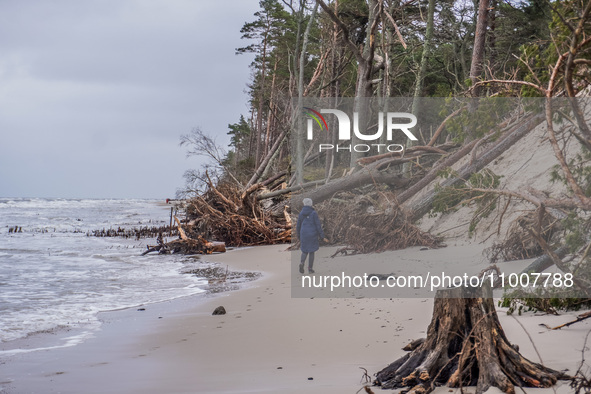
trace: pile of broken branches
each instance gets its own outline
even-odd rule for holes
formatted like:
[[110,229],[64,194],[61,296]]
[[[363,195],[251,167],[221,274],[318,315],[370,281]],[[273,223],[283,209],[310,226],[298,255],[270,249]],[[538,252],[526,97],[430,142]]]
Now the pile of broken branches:
[[147,250],[141,254],[145,255],[152,252],[157,252],[160,254],[205,254],[210,254],[216,252],[222,253],[226,251],[225,243],[221,242],[211,242],[198,235],[193,238],[188,237],[182,227],[180,222],[176,216],[173,216],[177,224],[178,233],[180,238],[169,242],[165,243],[161,232],[157,238],[157,245],[153,246],[147,245]]
[[366,191],[362,194],[354,194],[350,192],[343,192],[338,194],[333,198],[324,202],[317,207],[319,214],[322,219],[325,233],[332,242],[346,245],[346,247],[338,251],[357,253],[371,253],[402,249],[413,246],[423,246],[435,248],[444,246],[441,239],[421,230],[410,221],[397,204],[392,192]]
[[[484,251],[491,264],[495,264],[499,261],[510,261],[526,259],[540,256],[545,253],[537,241],[527,229],[536,227],[537,214],[532,211],[519,216],[511,225],[507,233],[505,240],[501,242],[496,242]],[[540,236],[547,242],[549,242],[558,225],[558,221],[549,215],[545,215],[541,224]]]
[[211,181],[206,192],[191,199],[187,206],[187,234],[193,238],[200,236],[234,246],[242,246],[285,243],[291,242],[291,220],[286,207],[280,214],[273,214],[266,210],[256,198],[256,193],[265,187],[261,184],[256,184],[244,190],[239,187],[229,183],[214,185]]

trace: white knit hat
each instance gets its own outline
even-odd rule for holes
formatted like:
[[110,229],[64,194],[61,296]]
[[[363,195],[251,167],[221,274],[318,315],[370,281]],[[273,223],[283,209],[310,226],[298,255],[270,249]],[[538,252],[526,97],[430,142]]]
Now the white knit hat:
[[303,201],[303,205],[306,206],[312,206],[313,204],[313,203],[312,199],[308,198],[304,198]]

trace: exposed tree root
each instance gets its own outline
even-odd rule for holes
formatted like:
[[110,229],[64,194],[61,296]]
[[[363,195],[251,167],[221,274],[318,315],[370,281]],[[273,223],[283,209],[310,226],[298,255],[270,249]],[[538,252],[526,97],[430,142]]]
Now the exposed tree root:
[[555,384],[558,379],[569,379],[566,375],[524,358],[519,352],[517,347],[509,343],[499,322],[492,298],[480,295],[475,298],[459,298],[470,297],[469,290],[460,288],[438,291],[434,306],[433,318],[429,326],[426,340],[411,352],[402,357],[377,373],[375,384],[387,389],[408,388],[405,392],[420,393],[430,393],[435,387],[447,384],[449,387],[476,386],[476,393],[484,393],[489,387],[494,386],[506,393],[515,393],[515,386],[528,387],[549,387]]

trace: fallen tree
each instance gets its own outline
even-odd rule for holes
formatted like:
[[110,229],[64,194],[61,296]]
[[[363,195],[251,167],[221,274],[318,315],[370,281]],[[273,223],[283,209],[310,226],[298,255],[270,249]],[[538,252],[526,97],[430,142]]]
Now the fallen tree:
[[[541,272],[555,264],[552,258],[547,254],[543,254],[537,258],[529,265],[520,272],[522,273]],[[561,258],[563,258],[568,254],[568,249],[566,246],[562,246],[557,249],[554,253]]]
[[[530,116],[509,131],[506,136],[496,143],[493,147],[476,159],[460,168],[457,172],[457,176],[448,179],[441,183],[441,188],[450,187],[459,184],[468,180],[471,175],[481,170],[506,151],[510,147],[530,132],[544,120],[544,114],[535,114]],[[419,220],[423,216],[429,212],[438,193],[438,190],[431,190],[424,196],[418,200],[406,205],[405,207],[413,221]],[[407,200],[411,196],[405,196]],[[415,195],[419,190],[414,191]]]
[[307,197],[312,199],[316,204],[332,197],[335,193],[352,189],[373,183],[376,184],[386,184],[396,189],[407,187],[413,180],[406,178],[399,172],[388,172],[387,168],[405,163],[420,157],[428,155],[439,155],[444,154],[455,146],[454,144],[445,144],[436,147],[418,146],[407,149],[405,153],[398,152],[377,156],[360,159],[358,163],[363,165],[360,169],[317,188],[304,194],[292,196],[290,203],[292,209],[298,210],[301,209],[303,199]]
[[174,218],[177,224],[178,232],[180,238],[166,243],[163,242],[162,232],[157,236],[157,245],[153,246],[147,246],[147,250],[142,253],[142,256],[152,252],[157,252],[160,254],[174,254],[178,253],[183,254],[210,254],[216,252],[221,253],[226,252],[225,243],[221,242],[211,242],[198,235],[194,238],[189,238],[184,231],[180,222],[176,216]]
[[187,224],[188,234],[194,238],[200,236],[234,246],[259,245],[266,244],[289,243],[291,239],[291,220],[286,208],[275,215],[262,206],[255,196],[263,188],[262,184],[255,184],[247,189],[228,183],[215,185],[209,179],[207,192],[190,199],[187,206]]

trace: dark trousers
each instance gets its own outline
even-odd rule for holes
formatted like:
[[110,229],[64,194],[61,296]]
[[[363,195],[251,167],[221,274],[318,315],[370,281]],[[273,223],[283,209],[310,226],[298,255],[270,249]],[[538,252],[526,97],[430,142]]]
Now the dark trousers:
[[315,252],[311,252],[307,253],[306,252],[302,252],[301,259],[301,265],[304,265],[307,257],[308,257],[308,268],[311,269],[313,268]]

